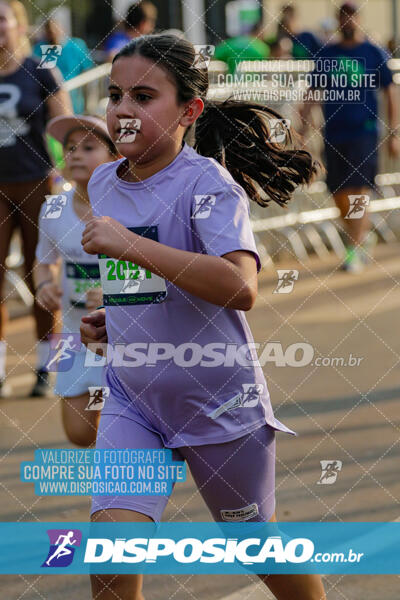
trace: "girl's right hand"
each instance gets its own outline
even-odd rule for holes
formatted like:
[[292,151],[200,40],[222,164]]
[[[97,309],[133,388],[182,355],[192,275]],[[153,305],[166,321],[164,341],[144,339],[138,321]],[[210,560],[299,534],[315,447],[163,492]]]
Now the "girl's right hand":
[[[108,339],[105,323],[105,309],[98,309],[86,316],[82,317],[80,329],[81,339],[82,343],[87,346],[90,344],[94,344],[107,343]],[[96,349],[96,353],[102,355],[101,349],[100,347],[98,352]]]
[[36,299],[39,305],[43,308],[51,312],[54,312],[61,309],[61,298],[63,293],[60,287],[55,283],[48,282],[41,287],[38,291],[36,295]]

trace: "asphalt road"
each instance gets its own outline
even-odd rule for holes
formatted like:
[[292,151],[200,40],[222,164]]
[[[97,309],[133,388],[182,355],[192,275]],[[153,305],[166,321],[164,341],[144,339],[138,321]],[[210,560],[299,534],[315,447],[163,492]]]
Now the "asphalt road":
[[[248,317],[256,342],[278,341],[285,352],[292,343],[310,344],[314,357],[306,366],[280,366],[272,361],[266,364],[265,371],[276,416],[299,434],[297,438],[281,433],[277,433],[277,518],[283,521],[391,521],[400,518],[400,353],[399,314],[400,244],[378,247],[375,263],[362,274],[355,276],[339,273],[333,256],[324,262],[314,259],[302,266],[286,263],[278,267],[300,269],[299,279],[290,294],[274,294],[277,274],[269,270],[260,276],[259,299]],[[19,465],[22,460],[32,460],[35,448],[69,447],[61,426],[59,403],[56,398],[34,400],[25,396],[33,382],[34,344],[32,318],[20,316],[11,321],[7,338],[11,348],[7,366],[14,396],[0,402],[0,459],[2,464],[0,515],[2,521],[87,521],[90,501],[84,497],[36,497],[32,485],[19,481]],[[231,600],[256,600],[273,598],[267,589],[250,576],[163,576],[147,576],[144,589],[146,600],[217,600],[226,596]],[[10,600],[90,600],[87,576],[10,576],[1,577],[1,597]],[[398,600],[400,596],[400,576],[336,576],[325,577],[329,600]],[[212,519],[190,476],[187,482],[176,487],[162,519],[168,521],[203,521]],[[320,485],[321,460],[342,461],[342,467],[334,484]],[[348,362],[351,354],[354,366],[342,366],[340,360]]]

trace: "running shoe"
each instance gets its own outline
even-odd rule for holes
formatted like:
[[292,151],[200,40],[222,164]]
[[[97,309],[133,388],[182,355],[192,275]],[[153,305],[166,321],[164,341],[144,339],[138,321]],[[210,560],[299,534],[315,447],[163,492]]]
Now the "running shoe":
[[343,263],[340,268],[342,271],[354,274],[360,273],[364,269],[364,264],[360,256],[360,250],[354,247],[346,247],[346,254],[345,259]]
[[0,398],[6,398],[10,396],[11,394],[11,388],[5,379],[0,379]]
[[378,236],[374,231],[370,230],[367,234],[362,243],[360,247],[360,258],[364,264],[370,264],[373,260],[373,253],[374,249],[378,242]]
[[45,370],[37,370],[36,375],[37,379],[35,385],[34,385],[30,394],[31,397],[45,397],[49,395],[51,391],[49,380],[49,373]]

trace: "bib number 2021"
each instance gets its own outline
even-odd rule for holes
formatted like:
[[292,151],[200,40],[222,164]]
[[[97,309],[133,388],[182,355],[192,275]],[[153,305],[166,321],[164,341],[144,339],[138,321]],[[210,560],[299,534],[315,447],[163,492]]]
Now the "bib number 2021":
[[117,260],[119,261],[108,260],[106,264],[107,274],[107,281],[123,280],[130,279],[135,280],[139,278],[139,274],[144,271],[146,279],[151,279],[152,275],[151,271],[144,269],[133,263],[129,261]]

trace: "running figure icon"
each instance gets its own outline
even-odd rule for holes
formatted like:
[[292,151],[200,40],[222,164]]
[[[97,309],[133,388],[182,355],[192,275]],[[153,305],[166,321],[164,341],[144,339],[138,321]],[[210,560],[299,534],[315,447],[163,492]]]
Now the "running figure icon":
[[75,544],[79,540],[72,539],[74,535],[73,531],[69,531],[68,534],[63,535],[63,534],[60,535],[55,543],[57,547],[55,551],[48,559],[45,564],[49,566],[51,561],[55,558],[60,558],[64,556],[72,554],[72,550],[66,546]]
[[56,66],[58,57],[61,55],[62,49],[61,45],[42,45],[41,47],[42,53],[42,57],[40,62],[37,68],[48,69]]
[[58,350],[50,361],[47,365],[47,369],[50,370],[50,367],[56,362],[60,362],[71,358],[71,354],[67,350],[74,351],[74,343],[73,345],[74,335],[70,335],[65,339],[61,338],[55,347],[56,350]]
[[58,218],[62,211],[62,210],[66,203],[66,195],[54,195],[52,196],[46,196],[47,206],[45,212],[41,218]]
[[139,267],[137,269],[131,270],[126,270],[125,272],[126,278],[123,283],[122,288],[120,293],[124,293],[124,294],[137,292],[139,290],[140,284],[145,278],[146,271]]

